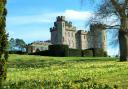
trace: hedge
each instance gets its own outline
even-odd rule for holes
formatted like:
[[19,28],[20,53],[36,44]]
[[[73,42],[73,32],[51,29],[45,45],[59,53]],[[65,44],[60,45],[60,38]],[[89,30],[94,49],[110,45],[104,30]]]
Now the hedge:
[[42,51],[34,53],[31,53],[31,55],[36,55],[47,56],[51,56],[66,57],[72,57],[70,56],[77,57],[82,57],[80,56],[87,57],[100,57],[107,56],[107,53],[103,51],[105,50],[98,48],[92,48],[84,50],[76,49],[72,49],[67,46],[69,45],[49,45],[49,50]]
[[69,53],[68,52],[69,49],[68,45],[49,45],[49,52],[50,56],[57,56],[64,57],[68,56]]
[[9,51],[9,54],[18,54],[22,55],[27,54],[26,52],[18,51]]
[[99,48],[95,48],[91,49],[93,50],[93,56],[96,57],[104,57],[105,56],[104,52],[105,53],[103,49]]
[[85,49],[87,50],[82,50],[82,56],[85,57],[92,57],[93,55],[93,51],[89,49]]
[[30,55],[35,55],[46,56],[50,56],[49,51],[47,50],[43,51],[41,51],[33,53],[28,54]]
[[79,57],[83,56],[82,55],[81,51],[82,52],[80,49],[69,49],[69,53],[68,56]]

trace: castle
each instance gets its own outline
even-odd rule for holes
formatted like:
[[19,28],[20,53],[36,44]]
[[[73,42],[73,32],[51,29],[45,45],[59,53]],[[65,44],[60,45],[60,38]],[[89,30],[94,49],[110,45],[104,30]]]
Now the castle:
[[33,53],[41,51],[48,50],[48,46],[52,44],[50,42],[38,41],[34,41],[36,42],[32,42],[32,43],[27,45],[26,48],[27,53]]
[[72,25],[72,22],[70,22],[66,21],[64,16],[58,16],[56,19],[55,23],[54,21],[54,25],[51,29],[50,27],[51,37],[51,42],[53,45],[62,44],[67,45],[70,47],[68,48],[79,49],[83,49],[81,50],[92,48],[100,48],[104,49],[105,52],[106,48],[106,38],[105,31],[102,24],[91,24],[90,27],[90,31],[86,32],[88,31],[79,30],[77,31],[75,26]]

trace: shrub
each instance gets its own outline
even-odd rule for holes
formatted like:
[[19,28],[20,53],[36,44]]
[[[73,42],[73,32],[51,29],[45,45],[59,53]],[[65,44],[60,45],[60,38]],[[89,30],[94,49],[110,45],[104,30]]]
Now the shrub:
[[35,55],[46,56],[50,56],[49,53],[49,51],[47,50],[43,50],[45,51],[34,52],[36,53],[31,53],[28,55]]
[[93,55],[93,51],[89,49],[85,49],[87,50],[82,50],[82,56],[85,57],[92,57]]
[[82,51],[79,49],[69,49],[69,53],[68,56],[72,56],[81,57],[82,55]]
[[99,48],[91,48],[89,49],[83,50],[82,52],[82,56],[90,57],[94,56],[92,57],[106,57],[107,55],[107,51],[106,53],[103,49]]
[[93,56],[96,57],[101,57],[105,56],[105,53],[103,49],[99,48],[94,48],[92,49],[93,51]]
[[9,54],[21,54],[19,55],[28,54],[26,52],[18,51],[9,51]]
[[68,52],[69,48],[68,45],[49,45],[49,52],[50,56],[59,56],[63,57],[68,56],[69,53]]

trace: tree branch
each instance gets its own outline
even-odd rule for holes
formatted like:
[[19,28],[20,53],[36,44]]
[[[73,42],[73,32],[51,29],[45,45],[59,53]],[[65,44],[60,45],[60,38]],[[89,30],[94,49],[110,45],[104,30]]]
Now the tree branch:
[[[115,0],[111,0],[112,4],[118,13],[119,13],[120,17],[124,17],[125,16],[125,12],[119,3]],[[125,0],[126,2],[128,1],[126,0]]]

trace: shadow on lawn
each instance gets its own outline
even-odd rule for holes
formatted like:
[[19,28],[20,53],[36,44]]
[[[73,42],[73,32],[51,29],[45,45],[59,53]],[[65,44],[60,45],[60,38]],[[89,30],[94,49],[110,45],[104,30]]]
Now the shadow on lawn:
[[83,58],[77,59],[79,58],[75,59],[64,60],[62,59],[58,60],[54,60],[54,58],[52,59],[53,58],[46,60],[37,60],[39,59],[34,60],[30,59],[32,60],[27,60],[17,59],[17,61],[11,61],[8,63],[8,67],[11,68],[39,68],[48,67],[56,65],[62,66],[66,64],[75,63],[82,63],[85,62],[83,63],[91,62],[95,62],[93,63],[98,62],[112,61],[115,59],[106,59],[102,58],[104,59],[100,58],[91,58],[85,59],[87,58]]

